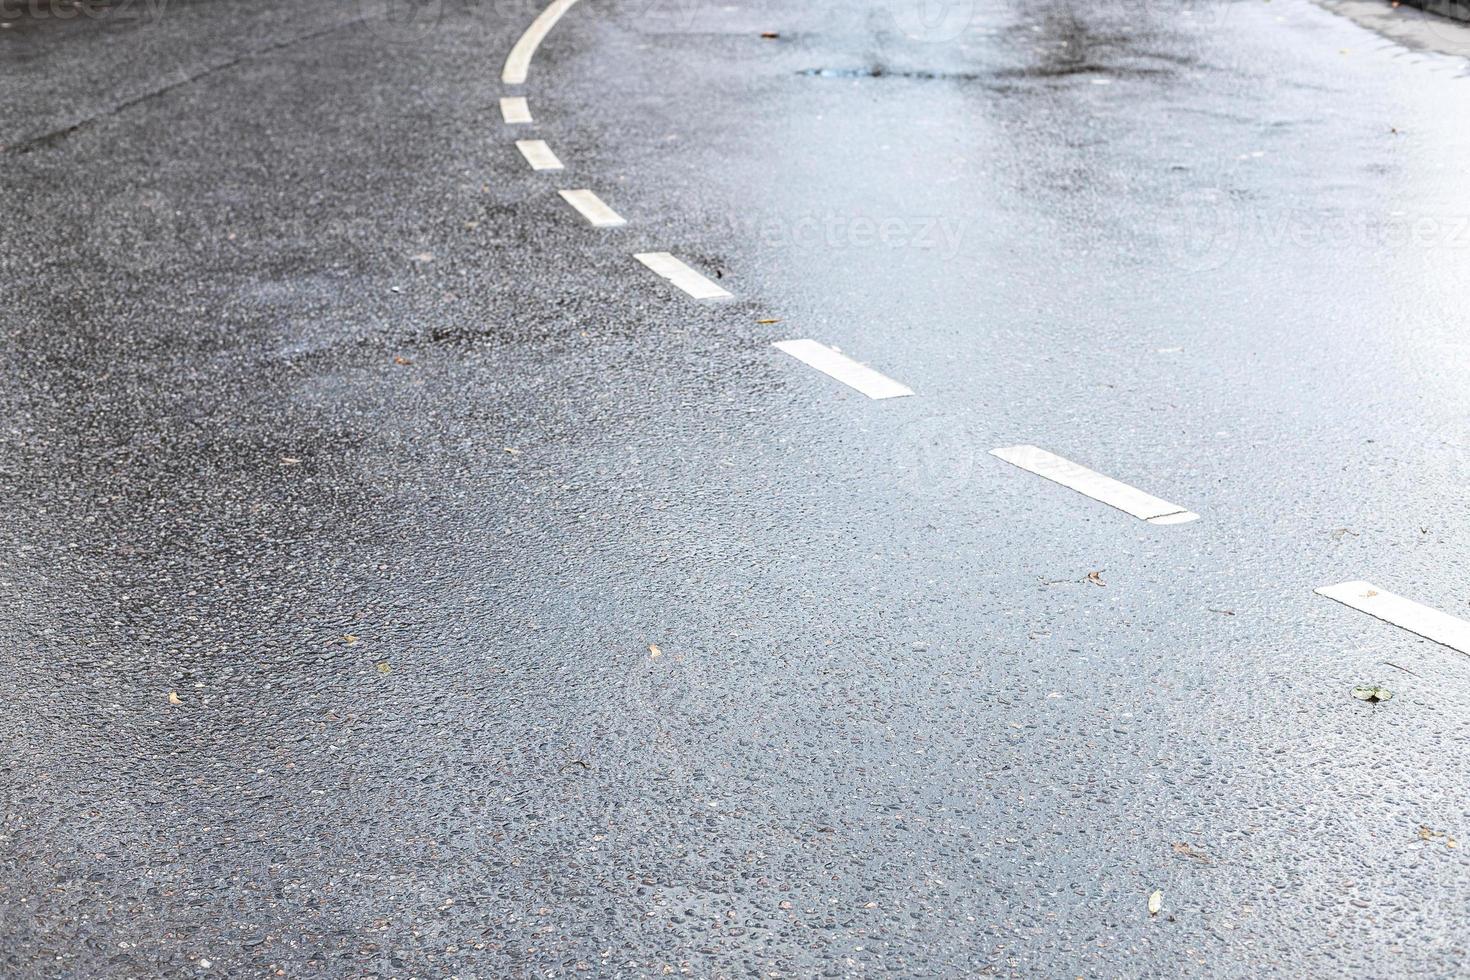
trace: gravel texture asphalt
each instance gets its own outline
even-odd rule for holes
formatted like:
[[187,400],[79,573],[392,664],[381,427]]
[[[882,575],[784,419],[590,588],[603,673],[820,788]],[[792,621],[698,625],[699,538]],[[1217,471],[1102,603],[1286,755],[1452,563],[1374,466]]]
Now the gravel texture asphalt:
[[[1470,81],[1463,58],[1407,49],[1307,1],[732,3],[582,1],[549,35],[523,88],[501,85],[500,63],[540,7],[529,0],[324,3],[135,0],[108,8],[46,6],[0,23],[0,495],[0,973],[7,977],[1025,976],[1452,976],[1468,971],[1470,659],[1313,594],[1314,587],[1359,578],[1468,619],[1466,485],[1470,456]],[[1202,514],[1197,523],[1156,528],[990,457],[988,449],[1032,442]],[[792,336],[818,339],[914,388],[914,397],[871,402],[770,347]],[[631,259],[669,250],[735,294],[726,302],[693,302]],[[592,229],[555,194],[591,188],[629,224]],[[545,138],[567,169],[533,173],[514,139]],[[503,94],[526,94],[535,123],[502,124]],[[1365,681],[1396,693],[1378,706],[1350,696]]]

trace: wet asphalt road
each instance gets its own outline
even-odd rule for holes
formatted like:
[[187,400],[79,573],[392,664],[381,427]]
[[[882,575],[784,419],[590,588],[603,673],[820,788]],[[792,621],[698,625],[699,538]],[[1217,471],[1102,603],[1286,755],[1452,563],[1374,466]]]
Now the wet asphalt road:
[[[947,7],[585,0],[554,29],[520,90],[499,83],[501,62],[540,4],[443,2],[432,19],[384,20],[379,5],[136,1],[129,13],[14,18],[0,33],[0,352],[0,740],[0,973],[6,977],[1003,976],[1452,976],[1470,969],[1468,847],[1470,665],[1465,656],[1312,594],[1312,588],[1358,577],[1465,618],[1470,460],[1470,86],[1464,58],[1406,49],[1310,3],[957,2]],[[988,449],[1037,443],[1202,514],[1195,524],[1157,528],[991,458]],[[768,346],[791,336],[830,343],[915,389],[915,397],[871,402]],[[700,304],[655,279],[631,253],[667,250],[714,277],[736,298]],[[554,192],[591,187],[630,224],[591,229]],[[568,169],[532,173],[515,138],[546,138]],[[504,126],[498,97],[528,95],[535,124]],[[1397,692],[1379,707],[1349,696],[1365,680]]]

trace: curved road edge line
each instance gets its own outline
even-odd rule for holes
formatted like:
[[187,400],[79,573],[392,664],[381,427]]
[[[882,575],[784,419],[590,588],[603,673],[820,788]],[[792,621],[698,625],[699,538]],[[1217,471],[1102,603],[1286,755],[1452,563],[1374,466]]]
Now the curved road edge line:
[[518,40],[507,57],[502,74],[502,82],[506,84],[523,84],[526,80],[532,59],[542,41],[565,13],[575,4],[578,0],[553,0],[535,19]]

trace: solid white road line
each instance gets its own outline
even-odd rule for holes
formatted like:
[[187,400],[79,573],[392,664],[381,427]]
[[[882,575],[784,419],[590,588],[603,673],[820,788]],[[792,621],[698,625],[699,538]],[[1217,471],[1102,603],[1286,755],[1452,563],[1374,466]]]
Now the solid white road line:
[[538,171],[563,169],[563,165],[544,140],[516,140],[516,146],[533,169]]
[[1365,581],[1350,581],[1334,585],[1315,589],[1316,594],[1322,595],[1430,640],[1452,648],[1462,653],[1470,654],[1470,623],[1392,593],[1386,592]]
[[500,98],[500,106],[504,122],[508,124],[527,124],[533,121],[529,110],[527,98],[518,96]]
[[883,399],[913,395],[913,390],[851,359],[834,349],[809,339],[795,339],[773,343],[774,346],[819,371],[851,387],[873,399]]
[[1139,518],[1157,524],[1177,524],[1195,520],[1199,515],[1034,446],[1023,445],[992,450],[991,454],[1026,470],[1068,487]]
[[518,40],[507,57],[502,74],[502,81],[507,84],[521,84],[525,82],[532,58],[546,36],[564,14],[575,4],[578,0],[554,0],[535,19]]
[[732,295],[667,252],[655,253],[637,253],[634,257],[652,271],[696,299],[726,298]]
[[625,225],[626,221],[601,200],[593,191],[585,189],[559,190],[560,196],[575,208],[593,227],[615,227]]

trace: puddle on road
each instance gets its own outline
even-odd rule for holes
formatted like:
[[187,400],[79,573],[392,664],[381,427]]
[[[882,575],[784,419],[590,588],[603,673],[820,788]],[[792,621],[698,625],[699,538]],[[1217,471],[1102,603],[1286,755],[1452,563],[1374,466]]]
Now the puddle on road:
[[1041,79],[1064,78],[1087,75],[1106,78],[1119,77],[1139,77],[1170,74],[1170,69],[1152,68],[1121,68],[1085,63],[1074,65],[1001,69],[983,73],[916,70],[890,70],[880,66],[861,68],[811,68],[802,70],[797,73],[805,77],[836,78],[842,79],[887,78],[951,81],[993,81],[1023,79]]
[[971,81],[981,79],[981,75],[974,73],[961,73],[921,70],[892,70],[880,65],[860,68],[811,68],[800,71],[799,75],[810,77],[839,78],[883,78],[887,77],[926,80],[958,80]]

